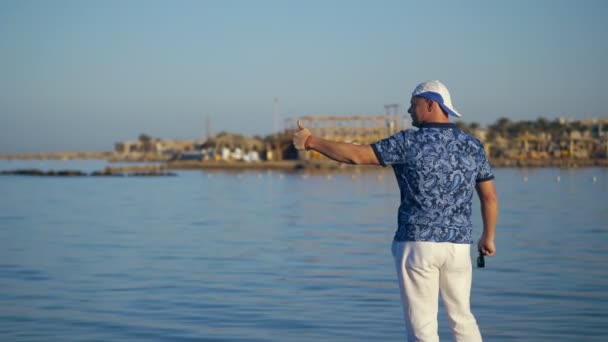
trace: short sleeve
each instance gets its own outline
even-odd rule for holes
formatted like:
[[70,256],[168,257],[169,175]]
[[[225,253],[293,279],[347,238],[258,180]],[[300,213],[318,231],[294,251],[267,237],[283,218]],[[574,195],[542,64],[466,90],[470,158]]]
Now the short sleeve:
[[371,146],[380,164],[385,165],[399,164],[405,162],[407,155],[407,148],[409,145],[409,131],[402,131],[370,145]]
[[477,158],[478,166],[478,173],[476,179],[476,183],[487,181],[494,179],[494,174],[492,169],[490,165],[486,154],[483,145],[480,145],[480,151]]

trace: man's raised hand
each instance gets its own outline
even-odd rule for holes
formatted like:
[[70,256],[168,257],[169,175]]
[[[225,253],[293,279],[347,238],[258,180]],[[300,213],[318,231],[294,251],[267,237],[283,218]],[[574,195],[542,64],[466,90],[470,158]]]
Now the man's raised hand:
[[294,132],[292,138],[294,147],[298,150],[304,150],[305,148],[305,144],[308,137],[311,136],[311,132],[308,129],[304,128],[300,120],[297,120],[298,130]]

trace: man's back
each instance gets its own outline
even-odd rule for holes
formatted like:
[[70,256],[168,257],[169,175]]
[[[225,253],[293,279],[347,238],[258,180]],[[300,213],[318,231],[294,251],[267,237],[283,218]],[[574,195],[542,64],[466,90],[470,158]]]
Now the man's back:
[[419,241],[471,243],[471,211],[472,199],[476,183],[494,178],[482,145],[476,138],[460,130],[453,123],[429,123],[421,126],[419,130],[407,130],[372,145],[381,162],[385,164],[392,164],[401,192],[401,201],[399,212],[398,228],[394,239],[399,241]]

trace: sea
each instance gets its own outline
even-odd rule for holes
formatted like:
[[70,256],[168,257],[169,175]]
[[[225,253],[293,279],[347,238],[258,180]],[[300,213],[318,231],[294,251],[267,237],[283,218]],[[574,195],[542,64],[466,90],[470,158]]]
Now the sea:
[[[396,226],[399,192],[391,169],[379,167],[369,171],[290,173],[274,171],[176,171],[175,177],[52,177],[0,175],[0,341],[405,341],[406,333],[390,245]],[[474,268],[471,305],[485,341],[608,341],[608,168],[496,168],[495,173],[500,209],[495,256],[486,258],[486,268]],[[74,169],[90,172],[105,168],[106,161],[71,160],[67,161],[0,161],[0,170],[35,168],[46,170]],[[442,341],[453,340],[446,315],[440,302],[439,334]],[[475,197],[473,222],[475,239],[481,234],[480,202]],[[471,260],[477,255],[473,244]]]

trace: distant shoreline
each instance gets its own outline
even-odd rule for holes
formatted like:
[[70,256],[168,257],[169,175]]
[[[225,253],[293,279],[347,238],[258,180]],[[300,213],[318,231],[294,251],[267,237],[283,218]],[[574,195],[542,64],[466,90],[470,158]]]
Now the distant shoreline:
[[[344,165],[331,161],[311,161],[293,160],[252,162],[234,161],[169,161],[165,158],[154,155],[143,155],[136,157],[126,156],[113,152],[103,152],[63,152],[8,154],[0,154],[0,160],[72,160],[76,159],[105,160],[110,163],[117,162],[132,162],[136,164],[142,162],[155,162],[159,165],[134,165],[133,169],[141,170],[158,168],[175,170],[186,169],[237,170],[282,170],[287,171],[310,170],[345,170],[353,168],[366,168],[366,166],[356,166]],[[608,167],[608,159],[580,159],[576,158],[570,159],[511,159],[501,158],[489,160],[492,167],[499,168],[508,167],[527,168],[541,168],[545,167],[558,168],[601,167]],[[115,169],[109,166],[108,169]]]
[[553,168],[566,168],[589,167],[608,167],[608,159],[555,159],[510,159],[502,158],[500,159],[491,159],[490,162],[491,166],[496,168],[507,167],[536,168],[550,167]]

